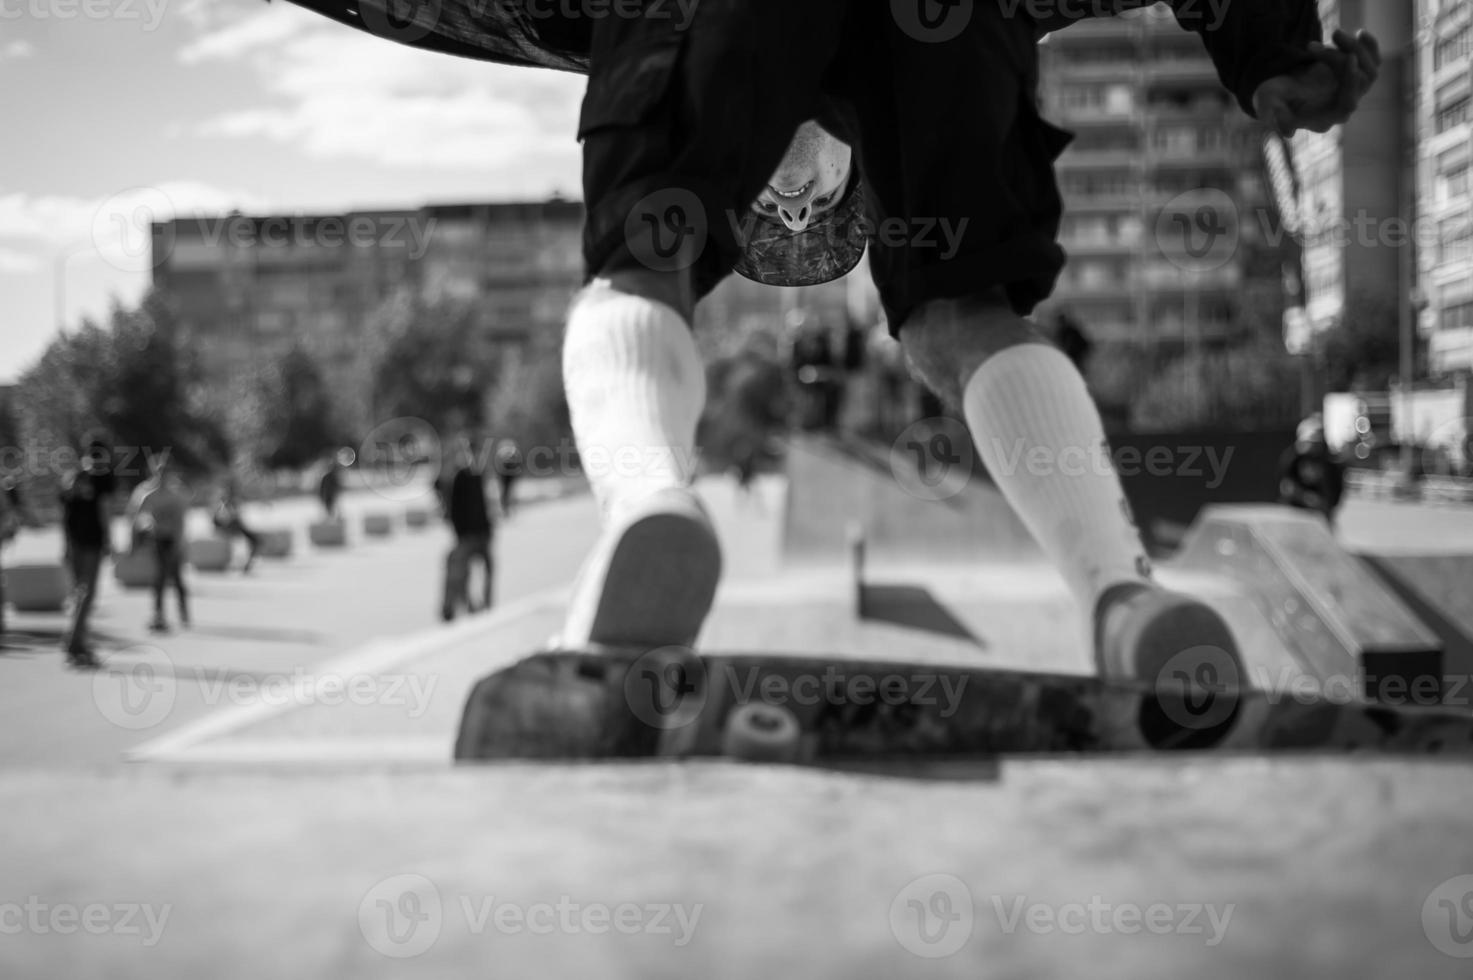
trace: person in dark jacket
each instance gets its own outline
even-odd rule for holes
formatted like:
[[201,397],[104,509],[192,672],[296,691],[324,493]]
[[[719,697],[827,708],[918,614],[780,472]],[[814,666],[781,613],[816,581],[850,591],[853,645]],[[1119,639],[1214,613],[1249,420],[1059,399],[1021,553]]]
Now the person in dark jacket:
[[1294,444],[1281,457],[1279,495],[1281,503],[1322,514],[1332,526],[1343,496],[1345,466],[1333,453],[1328,445],[1320,416],[1314,414],[1300,423]]
[[111,550],[109,502],[116,489],[109,448],[101,439],[94,439],[84,448],[78,469],[63,478],[60,493],[65,551],[64,556],[73,586],[71,617],[63,645],[69,667],[92,668],[99,665],[89,638],[89,623],[96,596],[101,565]]
[[[442,510],[455,535],[455,542],[445,558],[444,589],[441,612],[442,619],[448,622],[454,619],[458,606],[473,612],[488,609],[492,603],[494,572],[494,559],[492,550],[493,526],[484,475],[478,466],[469,439],[462,438],[456,445],[454,464],[448,478],[442,481],[440,487]],[[478,560],[484,564],[480,606],[473,604],[469,594],[472,562]]]

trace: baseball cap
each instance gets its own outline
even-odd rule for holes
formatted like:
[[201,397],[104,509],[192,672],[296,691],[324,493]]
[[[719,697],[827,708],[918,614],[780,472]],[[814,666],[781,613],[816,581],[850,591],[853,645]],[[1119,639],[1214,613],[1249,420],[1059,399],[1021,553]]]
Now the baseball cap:
[[740,228],[742,254],[735,267],[735,272],[750,280],[771,286],[804,286],[819,285],[843,277],[860,262],[866,247],[866,236],[862,218],[864,204],[863,183],[856,167],[851,173],[844,196],[837,205],[817,217],[802,231],[793,231],[779,219],[752,210]]

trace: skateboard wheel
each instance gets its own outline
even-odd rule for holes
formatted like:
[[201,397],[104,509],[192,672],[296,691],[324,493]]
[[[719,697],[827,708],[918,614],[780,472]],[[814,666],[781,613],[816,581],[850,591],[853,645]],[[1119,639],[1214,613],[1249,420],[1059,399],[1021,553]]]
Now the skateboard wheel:
[[801,728],[796,717],[787,708],[765,704],[747,704],[736,709],[728,716],[723,735],[722,753],[729,757],[753,761],[784,762],[797,762],[800,753]]

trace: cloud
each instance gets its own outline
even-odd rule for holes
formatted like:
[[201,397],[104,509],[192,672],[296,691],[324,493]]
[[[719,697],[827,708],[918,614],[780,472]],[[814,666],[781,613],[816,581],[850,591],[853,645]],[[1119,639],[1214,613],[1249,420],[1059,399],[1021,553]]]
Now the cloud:
[[[584,79],[537,69],[505,67],[421,51],[352,30],[297,8],[274,5],[200,37],[180,53],[186,63],[237,62],[255,72],[270,100],[265,104],[226,113],[198,125],[195,133],[205,137],[266,140],[293,145],[312,157],[418,171],[470,170],[484,172],[498,196],[543,193],[552,186],[578,186],[579,174],[576,124]],[[434,190],[430,183],[413,189],[418,196]]]
[[37,272],[41,267],[41,262],[37,256],[12,249],[0,247],[0,274],[25,274]]
[[95,252],[110,264],[124,271],[140,271],[147,266],[138,259],[146,255],[151,223],[183,215],[223,213],[233,209],[252,211],[267,210],[269,203],[244,192],[225,189],[198,182],[174,181],[151,187],[127,188],[105,197],[43,196],[0,192],[0,242],[23,244],[42,253]]
[[35,47],[26,40],[15,40],[0,46],[0,62],[25,59],[35,55]]

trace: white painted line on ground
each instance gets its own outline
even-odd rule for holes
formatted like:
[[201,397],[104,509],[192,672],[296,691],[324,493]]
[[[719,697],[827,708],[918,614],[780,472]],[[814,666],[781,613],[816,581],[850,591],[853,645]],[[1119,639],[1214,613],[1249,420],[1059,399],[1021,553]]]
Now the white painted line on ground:
[[379,639],[332,660],[313,671],[310,695],[280,703],[262,702],[231,707],[183,725],[126,753],[124,758],[130,761],[172,761],[201,743],[243,728],[303,705],[320,702],[327,685],[343,678],[380,675],[390,669],[501,628],[511,621],[566,601],[566,587],[555,587],[510,602],[482,616],[472,617],[459,623],[400,636]]
[[358,763],[441,763],[448,767],[452,763],[454,733],[438,737],[417,735],[389,738],[378,736],[367,737],[230,739],[200,743],[148,761],[178,763],[277,764]]

